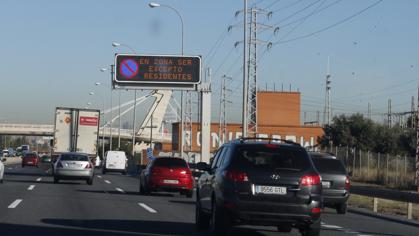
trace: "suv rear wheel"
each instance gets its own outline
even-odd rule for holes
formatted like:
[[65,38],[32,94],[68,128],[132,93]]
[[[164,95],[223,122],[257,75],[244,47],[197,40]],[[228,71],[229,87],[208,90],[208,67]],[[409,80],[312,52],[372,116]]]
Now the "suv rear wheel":
[[205,229],[209,227],[210,221],[210,215],[207,214],[203,212],[201,207],[199,199],[198,198],[196,202],[195,217],[195,223],[197,228],[200,229]]
[[218,207],[215,201],[213,201],[211,215],[210,225],[211,227],[211,231],[213,235],[228,235],[228,232],[230,228],[230,222],[227,215],[221,207]]
[[290,225],[278,225],[277,228],[278,232],[291,232],[292,228],[292,226]]
[[343,203],[338,205],[337,204],[336,210],[338,214],[345,214],[347,210],[347,203]]
[[305,228],[301,229],[300,230],[302,236],[319,236],[320,234],[320,219],[310,225],[306,226]]

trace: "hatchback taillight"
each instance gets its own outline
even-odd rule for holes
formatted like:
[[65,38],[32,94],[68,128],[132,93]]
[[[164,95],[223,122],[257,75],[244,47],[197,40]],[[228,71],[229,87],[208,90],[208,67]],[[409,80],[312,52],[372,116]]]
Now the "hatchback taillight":
[[228,179],[234,182],[240,182],[238,183],[247,182],[249,181],[247,174],[247,173],[240,171],[233,170],[229,170],[224,172],[224,176]]
[[92,168],[92,164],[90,163],[88,163],[85,168],[86,169],[91,169]]
[[307,186],[320,185],[321,181],[321,177],[318,175],[306,175],[308,176],[303,176],[301,179],[301,185],[303,186]]
[[348,190],[349,190],[350,186],[350,180],[348,176],[347,176],[345,180],[345,189]]
[[63,168],[63,166],[61,162],[58,162],[57,164],[57,168]]
[[182,169],[180,172],[181,175],[190,175],[191,173],[189,169]]

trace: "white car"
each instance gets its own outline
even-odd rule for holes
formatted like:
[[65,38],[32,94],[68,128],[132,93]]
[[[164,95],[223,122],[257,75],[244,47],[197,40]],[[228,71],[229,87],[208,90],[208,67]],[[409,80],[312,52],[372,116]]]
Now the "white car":
[[103,161],[102,168],[103,175],[107,172],[121,172],[122,174],[126,174],[127,170],[128,159],[127,158],[124,151],[109,151],[105,153],[105,157]]
[[6,159],[7,158],[1,157],[0,166],[0,183],[3,183],[3,179],[4,175],[5,167],[3,163],[4,161],[5,163]]

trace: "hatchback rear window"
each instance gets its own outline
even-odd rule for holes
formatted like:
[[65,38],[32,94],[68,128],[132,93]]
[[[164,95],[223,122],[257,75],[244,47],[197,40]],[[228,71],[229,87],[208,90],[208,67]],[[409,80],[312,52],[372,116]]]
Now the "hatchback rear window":
[[34,154],[28,154],[23,157],[25,158],[36,158],[38,157]]
[[233,165],[239,165],[240,167],[251,168],[264,168],[284,170],[297,171],[304,170],[310,168],[311,164],[307,155],[304,150],[296,149],[289,148],[277,145],[245,145],[237,148],[235,154]]
[[154,166],[164,167],[171,168],[186,168],[187,166],[186,162],[184,160],[176,158],[157,158],[154,163]]
[[346,172],[345,168],[340,160],[335,159],[321,158],[312,158],[313,162],[317,170],[321,173],[329,173],[346,174]]
[[60,160],[63,161],[87,161],[89,160],[87,156],[83,155],[71,154],[64,154],[63,156],[62,154]]

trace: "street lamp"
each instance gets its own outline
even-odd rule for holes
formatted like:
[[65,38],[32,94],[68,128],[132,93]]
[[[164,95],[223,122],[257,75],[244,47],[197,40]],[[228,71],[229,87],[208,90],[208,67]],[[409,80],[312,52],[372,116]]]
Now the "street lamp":
[[[119,120],[118,139],[118,148],[120,148],[121,141],[121,137],[120,133],[121,129],[121,102],[121,90],[119,90]],[[136,117],[135,113],[136,101],[137,100],[136,96],[136,92],[135,91],[134,100],[134,106],[133,125],[133,143],[132,152],[134,157],[134,151],[135,133],[135,129]],[[128,48],[133,54],[136,54],[136,51],[131,47],[129,45],[116,42],[112,42],[112,46],[115,47],[115,48],[120,46]]]
[[[109,150],[112,150],[112,130],[113,116],[113,112],[112,91],[112,87],[111,85],[110,98],[110,115],[111,117],[109,122],[110,122],[109,126],[110,138],[109,146]],[[106,68],[101,68],[100,70],[101,72],[105,72],[109,70]],[[114,77],[113,76],[113,65],[111,65],[111,77]],[[96,86],[100,86],[102,84],[98,82],[95,83]],[[114,78],[110,78],[112,79]]]
[[[169,5],[161,4],[153,2],[151,2],[147,5],[151,8],[164,7],[168,8],[172,10],[179,16],[181,23],[182,28],[181,33],[181,53],[183,56],[184,52],[184,23],[183,18],[179,11],[175,8]],[[181,92],[181,130],[180,128],[181,134],[181,141],[180,139],[181,146],[180,154],[182,158],[183,157],[184,149],[184,111],[184,100],[183,96],[184,94],[182,90]]]

